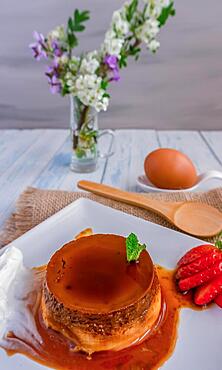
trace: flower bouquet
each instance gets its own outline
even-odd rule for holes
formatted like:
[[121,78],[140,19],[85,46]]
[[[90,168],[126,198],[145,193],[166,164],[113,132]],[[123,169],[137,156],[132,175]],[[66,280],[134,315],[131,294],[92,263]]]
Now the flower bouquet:
[[[40,33],[34,32],[35,42],[30,45],[36,60],[44,58],[50,62],[45,73],[52,93],[58,93],[63,96],[70,95],[71,99],[71,122],[73,149],[71,168],[76,171],[81,171],[89,172],[95,169],[99,155],[97,145],[99,135],[97,119],[97,112],[106,111],[110,102],[109,87],[110,83],[120,80],[120,69],[126,67],[128,58],[132,57],[138,61],[143,43],[149,51],[155,53],[161,44],[156,38],[161,28],[170,16],[175,14],[173,0],[145,0],[141,3],[137,0],[132,0],[124,3],[122,7],[113,13],[111,23],[100,49],[84,53],[77,57],[73,52],[78,45],[77,34],[85,30],[85,23],[90,17],[89,11],[80,11],[76,9],[73,16],[69,18],[66,27],[60,26],[53,30],[45,37]],[[112,134],[110,130],[106,130],[108,134]]]

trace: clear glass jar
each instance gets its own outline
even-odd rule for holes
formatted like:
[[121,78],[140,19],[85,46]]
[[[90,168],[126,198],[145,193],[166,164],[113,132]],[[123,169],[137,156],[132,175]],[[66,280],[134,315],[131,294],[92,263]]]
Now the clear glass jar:
[[98,163],[98,159],[111,156],[113,153],[111,150],[104,154],[100,153],[98,149],[98,141],[101,136],[106,135],[110,135],[112,142],[110,147],[112,148],[112,144],[114,139],[114,132],[111,130],[104,130],[100,132],[98,128],[98,114],[94,108],[89,106],[85,106],[78,98],[71,96],[70,99],[70,123],[72,143],[72,154],[70,167],[72,171],[82,173],[87,173],[95,171],[97,168]]

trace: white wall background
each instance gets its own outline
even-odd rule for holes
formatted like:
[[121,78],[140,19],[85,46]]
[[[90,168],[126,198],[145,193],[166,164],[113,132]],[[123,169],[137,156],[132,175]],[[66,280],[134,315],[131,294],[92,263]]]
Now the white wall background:
[[[222,2],[218,0],[176,0],[177,16],[171,19],[160,35],[161,47],[157,55],[153,56],[144,51],[140,61],[136,63],[132,62],[130,66],[122,72],[121,82],[112,85],[112,101],[108,113],[100,115],[100,127],[124,127],[180,129],[222,129]],[[44,66],[32,59],[28,45],[32,40],[32,33],[34,29],[45,33],[58,24],[65,23],[67,18],[76,7],[91,10],[91,20],[87,26],[87,30],[81,37],[81,48],[87,50],[97,48],[103,39],[104,32],[108,25],[113,10],[121,6],[123,0],[12,0],[0,0],[0,128],[27,127],[68,127],[69,116],[68,111],[68,99],[53,96],[49,93],[46,80],[43,74]]]

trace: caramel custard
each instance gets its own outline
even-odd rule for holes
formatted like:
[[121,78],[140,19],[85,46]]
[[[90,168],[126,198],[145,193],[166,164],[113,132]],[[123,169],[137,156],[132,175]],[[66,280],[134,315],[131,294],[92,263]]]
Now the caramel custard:
[[[51,258],[48,266],[33,269],[34,278],[33,287],[26,299],[26,309],[19,324],[11,327],[4,341],[0,345],[7,351],[8,355],[23,354],[45,366],[60,370],[102,370],[106,369],[115,370],[143,369],[156,370],[172,355],[176,343],[180,309],[186,307],[197,309],[192,302],[192,298],[190,294],[184,296],[177,292],[174,280],[174,271],[169,271],[159,266],[154,266],[148,253],[144,250],[140,256],[139,263],[128,264],[126,260],[125,241],[123,237],[112,235],[96,235],[68,243]],[[92,353],[90,357],[85,352]]]
[[[102,370],[106,369],[115,370],[143,369],[156,370],[170,357],[174,350],[177,338],[177,333],[179,318],[179,312],[181,308],[186,307],[197,309],[192,302],[192,298],[190,294],[184,296],[176,291],[173,275],[175,271],[169,271],[164,268],[157,266],[157,271],[166,308],[164,317],[157,328],[152,331],[152,334],[135,346],[131,346],[121,351],[111,351],[95,352],[89,360],[84,352],[75,351],[76,347],[72,342],[58,331],[52,330],[46,326],[42,316],[42,309],[35,301],[32,310],[35,320],[37,333],[41,338],[41,345],[38,345],[33,339],[33,335],[27,335],[27,331],[25,338],[20,335],[11,332],[8,338],[7,343],[4,347],[9,355],[21,353],[42,364],[49,367],[60,370]],[[38,273],[42,274],[41,269]]]
[[127,263],[125,238],[118,235],[96,234],[72,241],[55,253],[48,264],[43,290],[42,305],[43,320],[47,327],[60,332],[76,344],[78,349],[90,354],[94,352],[109,350],[118,351],[141,341],[151,333],[153,328],[160,322],[162,303],[160,285],[156,270],[147,251],[143,251],[140,256],[139,263]]

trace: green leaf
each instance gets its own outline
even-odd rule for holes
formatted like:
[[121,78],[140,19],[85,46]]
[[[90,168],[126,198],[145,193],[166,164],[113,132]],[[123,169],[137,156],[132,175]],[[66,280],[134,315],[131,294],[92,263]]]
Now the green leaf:
[[110,94],[106,93],[104,93],[103,96],[104,97],[110,98]]
[[73,27],[73,31],[76,32],[81,32],[85,30],[85,26],[80,24],[74,24]]
[[78,41],[74,33],[68,33],[67,38],[68,43],[71,49],[72,48],[73,48],[78,45]]
[[67,84],[64,84],[62,87],[61,95],[64,96],[67,94],[69,94],[69,86],[68,88]]
[[134,47],[133,45],[130,45],[129,48],[129,53],[128,51],[129,55],[133,55],[134,56],[138,54],[141,50],[142,49],[138,47]]
[[71,31],[73,31],[73,21],[71,17],[68,19],[68,29]]
[[88,10],[84,10],[86,11],[79,12],[78,18],[80,23],[84,22],[90,19],[90,12]]
[[146,245],[144,243],[143,245],[139,243],[137,236],[133,233],[131,233],[126,239],[126,248],[127,260],[128,262],[137,261],[142,251],[146,249]]
[[173,16],[175,15],[175,11],[173,1],[168,7],[164,8],[163,9],[159,17],[158,18],[158,22],[159,20],[160,27],[164,25],[169,17],[169,16]]
[[76,26],[90,19],[90,12],[87,10],[80,12],[77,8],[74,13],[74,22]]
[[106,90],[108,86],[109,82],[108,84],[108,81],[102,80],[101,84],[101,88],[104,90]]
[[86,156],[85,150],[80,148],[77,148],[75,151],[75,153],[77,157],[78,158],[82,158]]
[[77,9],[75,9],[74,14],[74,21],[75,23],[79,23],[79,10]]
[[127,67],[127,56],[123,54],[121,54],[121,56],[118,63],[119,63],[119,66],[120,68]]
[[89,15],[90,14],[89,11],[85,10],[87,11],[80,12],[77,8],[74,13],[72,24],[72,31],[77,32],[81,32],[85,30],[85,26],[82,23],[86,21],[90,18]]
[[218,236],[216,242],[215,241],[215,245],[218,249],[222,250],[222,231]]
[[138,0],[132,0],[128,7],[126,14],[126,18],[129,23],[131,21],[136,10],[138,6]]
[[67,42],[69,46],[70,49],[72,49],[78,45],[78,42],[75,32],[81,32],[85,30],[85,26],[82,23],[89,19],[89,11],[86,10],[86,11],[81,12],[77,9],[76,9],[73,16],[73,20],[71,17],[68,19],[67,26]]
[[93,138],[97,138],[98,134],[97,130],[89,130],[91,131],[80,132],[80,134],[79,135],[82,140],[89,140]]

